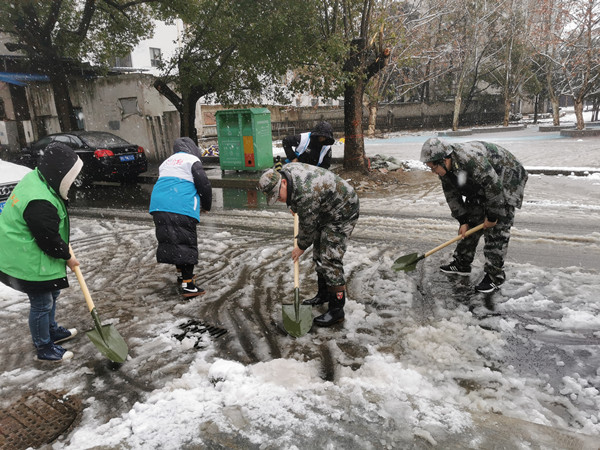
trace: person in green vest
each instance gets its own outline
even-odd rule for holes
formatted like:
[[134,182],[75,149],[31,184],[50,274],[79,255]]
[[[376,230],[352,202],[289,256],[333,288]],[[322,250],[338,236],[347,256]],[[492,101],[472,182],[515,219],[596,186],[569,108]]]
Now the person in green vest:
[[72,270],[79,263],[69,250],[69,218],[67,210],[68,191],[84,165],[72,148],[62,143],[52,142],[44,151],[37,168],[25,175],[13,190],[0,216],[0,281],[14,289],[26,293],[30,302],[29,327],[38,360],[60,361],[72,358],[74,354],[58,344],[74,337],[77,333],[77,329],[66,329],[55,322],[56,305],[61,289],[68,287],[66,265]]

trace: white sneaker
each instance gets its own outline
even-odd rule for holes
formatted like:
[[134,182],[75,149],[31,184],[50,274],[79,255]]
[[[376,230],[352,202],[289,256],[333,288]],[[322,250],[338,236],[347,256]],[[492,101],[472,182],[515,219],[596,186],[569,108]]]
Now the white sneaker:
[[63,327],[58,327],[58,328],[55,334],[56,339],[52,341],[56,344],[63,342],[64,342],[73,338],[78,334],[78,332],[76,328],[66,329]]

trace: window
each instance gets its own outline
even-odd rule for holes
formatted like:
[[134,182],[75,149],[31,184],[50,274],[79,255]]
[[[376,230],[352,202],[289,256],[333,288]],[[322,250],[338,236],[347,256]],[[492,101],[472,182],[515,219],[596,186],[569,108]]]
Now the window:
[[158,48],[150,48],[150,54],[151,66],[154,67],[158,67],[161,59],[161,50]]
[[54,141],[60,142],[66,144],[72,148],[77,148],[81,146],[73,137],[66,135],[59,135],[54,137]]
[[130,53],[126,55],[121,57],[116,57],[115,56],[114,67],[132,67],[132,62],[131,55]]
[[123,118],[131,115],[138,114],[142,115],[138,107],[138,102],[137,97],[130,97],[128,98],[119,98],[119,106]]
[[314,106],[318,106],[319,104],[319,99],[317,98],[312,98],[311,100],[311,104],[314,108]]

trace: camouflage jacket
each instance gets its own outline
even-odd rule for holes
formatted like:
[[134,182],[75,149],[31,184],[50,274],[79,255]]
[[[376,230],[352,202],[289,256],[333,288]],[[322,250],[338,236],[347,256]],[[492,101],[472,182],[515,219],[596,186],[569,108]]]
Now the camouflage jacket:
[[479,204],[483,206],[487,218],[493,221],[497,218],[505,215],[505,204],[517,208],[521,207],[528,174],[521,164],[509,151],[495,144],[477,141],[458,144],[452,144],[453,152],[451,156],[451,170],[444,176],[440,177],[445,196],[453,216],[462,223],[466,223],[470,204]]
[[335,174],[325,169],[302,163],[290,163],[283,166],[281,173],[288,180],[287,197],[287,204],[294,213],[298,214],[299,222],[298,247],[304,250],[312,245],[317,231],[326,224],[333,223],[342,223],[359,218],[359,198],[350,184]]

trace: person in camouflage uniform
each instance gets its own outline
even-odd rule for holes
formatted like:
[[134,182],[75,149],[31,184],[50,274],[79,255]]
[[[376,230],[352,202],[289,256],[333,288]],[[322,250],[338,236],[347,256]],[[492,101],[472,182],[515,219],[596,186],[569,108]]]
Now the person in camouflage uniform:
[[351,185],[335,174],[325,169],[302,163],[290,163],[283,166],[280,172],[269,168],[259,179],[258,189],[267,195],[267,204],[273,204],[277,201],[285,202],[294,214],[299,214],[299,233],[297,237],[297,245],[292,252],[292,258],[295,262],[312,244],[314,261],[318,279],[318,294],[313,298],[302,303],[314,306],[328,302],[328,311],[314,319],[314,323],[319,326],[329,326],[342,321],[344,317],[345,293],[345,280],[342,260],[347,247],[347,241],[351,234],[359,217],[359,199]]
[[[421,161],[427,164],[430,169],[440,177],[444,193],[452,215],[460,222],[459,233],[463,238],[459,242],[454,252],[454,262],[440,267],[442,272],[463,275],[469,275],[477,246],[482,234],[484,237],[485,275],[483,279],[475,288],[480,292],[493,292],[505,281],[504,262],[510,237],[510,230],[514,222],[515,208],[521,207],[528,174],[521,164],[509,151],[495,144],[479,141],[475,141],[458,144],[449,144],[437,138],[431,138],[424,143],[421,153]],[[484,222],[484,229],[467,237],[463,237],[468,229]]]

